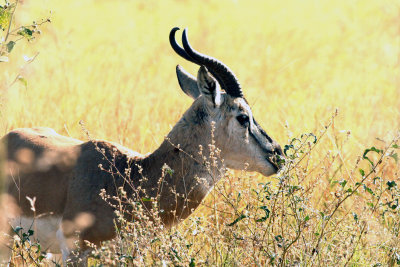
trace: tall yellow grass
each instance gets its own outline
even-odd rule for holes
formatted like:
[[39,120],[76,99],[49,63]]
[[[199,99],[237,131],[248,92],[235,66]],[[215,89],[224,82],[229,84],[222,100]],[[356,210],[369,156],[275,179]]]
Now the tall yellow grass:
[[[168,1],[145,0],[125,1],[83,0],[75,1],[25,0],[19,7],[16,20],[18,24],[29,23],[39,17],[46,17],[51,9],[52,23],[43,27],[41,37],[32,44],[18,43],[8,62],[0,64],[0,87],[1,93],[0,134],[18,127],[48,126],[63,134],[82,139],[86,138],[78,122],[82,119],[93,137],[118,142],[142,153],[154,150],[161,142],[171,127],[192,103],[179,88],[175,74],[175,65],[180,64],[195,75],[197,67],[176,55],[170,47],[167,36],[173,26],[188,27],[191,44],[199,51],[214,56],[226,63],[238,76],[256,118],[271,136],[283,145],[292,137],[307,132],[317,132],[322,129],[322,122],[326,121],[337,108],[339,113],[327,137],[314,154],[315,160],[324,158],[329,151],[339,151],[342,164],[352,166],[364,149],[380,142],[375,138],[390,139],[400,126],[400,2],[387,0],[377,1],[317,1],[313,0],[255,1],[226,0],[204,1]],[[12,82],[20,74],[27,80],[28,85]],[[26,64],[22,55],[30,57],[38,54],[31,64]]]
[[[24,1],[19,8],[17,22],[23,24],[52,13],[52,24],[43,27],[43,35],[32,45],[18,44],[9,62],[0,66],[2,101],[1,134],[13,128],[39,125],[52,127],[64,134],[84,138],[77,121],[83,120],[94,136],[120,142],[141,152],[152,151],[192,101],[180,91],[175,76],[175,65],[180,64],[195,74],[198,67],[186,62],[174,53],[168,44],[168,33],[173,26],[188,27],[190,40],[195,48],[222,60],[234,70],[241,82],[256,117],[268,132],[282,144],[287,141],[284,125],[295,134],[312,131],[337,107],[340,115],[335,126],[338,130],[352,130],[352,144],[349,152],[357,153],[377,137],[384,137],[399,125],[400,91],[399,69],[400,41],[399,33],[400,5],[395,1],[237,1],[82,1]],[[28,88],[21,84],[10,85],[19,72],[28,80]],[[22,55],[32,56],[40,53],[34,62],[25,66]]]

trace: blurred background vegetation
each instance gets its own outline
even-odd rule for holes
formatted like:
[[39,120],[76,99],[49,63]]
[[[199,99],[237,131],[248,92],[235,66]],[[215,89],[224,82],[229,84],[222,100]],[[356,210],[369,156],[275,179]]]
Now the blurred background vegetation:
[[[284,146],[292,137],[308,132],[317,133],[324,128],[325,123],[337,109],[338,114],[328,133],[310,159],[311,165],[329,168],[331,161],[319,162],[332,152],[340,158],[337,168],[326,173],[326,180],[319,181],[321,188],[320,194],[329,194],[330,182],[336,176],[342,175],[351,181],[355,179],[343,166],[353,166],[366,147],[383,143],[379,139],[392,139],[400,124],[400,2],[395,0],[369,1],[317,1],[313,0],[253,1],[216,0],[200,1],[170,0],[166,1],[146,0],[125,1],[85,0],[75,1],[25,0],[20,2],[15,17],[15,27],[22,25],[34,25],[33,20],[51,18],[52,23],[41,26],[41,36],[33,40],[20,40],[8,56],[8,62],[0,62],[0,131],[2,135],[12,129],[20,127],[45,126],[53,128],[60,133],[82,139],[87,139],[78,122],[83,121],[93,137],[118,142],[142,153],[154,150],[161,142],[170,129],[192,102],[179,88],[175,74],[175,67],[178,63],[195,75],[198,67],[185,61],[173,52],[168,41],[168,34],[173,26],[188,27],[191,43],[197,50],[220,59],[235,72],[258,121],[271,136]],[[398,164],[391,168],[391,178],[398,177]],[[314,195],[318,202],[325,195]]]
[[[319,127],[321,119],[327,119],[337,106],[339,115],[335,129],[352,131],[352,144],[349,152],[361,150],[378,136],[383,138],[399,125],[400,89],[399,63],[400,47],[400,5],[398,1],[235,1],[101,1],[35,1],[23,0],[15,17],[18,25],[31,24],[35,19],[51,17],[53,22],[41,28],[43,34],[31,45],[24,41],[15,47],[9,62],[0,64],[1,115],[0,130],[2,134],[16,127],[49,126],[65,134],[80,138],[84,136],[77,121],[84,120],[94,136],[120,142],[141,152],[153,151],[191,102],[180,90],[175,75],[175,65],[180,64],[193,73],[197,73],[197,66],[186,62],[174,53],[168,43],[168,33],[173,26],[189,27],[189,38],[196,49],[221,59],[236,73],[257,118],[267,131],[281,143],[288,141],[284,125],[294,134],[312,131]],[[18,73],[27,80],[27,87],[22,83],[12,83]],[[25,64],[24,56],[30,58],[38,54],[33,64]]]

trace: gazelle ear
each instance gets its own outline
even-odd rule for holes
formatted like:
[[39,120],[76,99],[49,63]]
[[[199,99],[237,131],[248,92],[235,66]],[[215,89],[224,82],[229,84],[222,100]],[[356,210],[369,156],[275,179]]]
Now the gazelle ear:
[[219,84],[217,81],[207,69],[206,67],[202,65],[199,70],[198,72],[197,81],[197,85],[199,89],[201,94],[208,98],[214,105],[215,106],[219,106],[221,103],[221,89]]
[[179,84],[183,92],[187,95],[194,99],[196,99],[200,94],[199,88],[198,87],[196,78],[189,73],[184,70],[181,66],[177,65],[176,70],[176,72]]

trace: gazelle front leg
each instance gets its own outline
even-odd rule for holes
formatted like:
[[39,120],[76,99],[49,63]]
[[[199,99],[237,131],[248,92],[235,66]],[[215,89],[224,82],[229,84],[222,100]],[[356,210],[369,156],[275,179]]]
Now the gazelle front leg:
[[58,238],[60,248],[62,255],[62,257],[63,265],[66,266],[66,262],[69,257],[71,250],[68,246],[66,237],[64,235],[62,228],[62,224],[61,222],[58,230],[57,230],[56,234],[57,240]]
[[57,240],[58,240],[61,253],[62,257],[63,266],[87,266],[87,257],[90,253],[90,249],[84,250],[80,250],[83,248],[78,248],[76,245],[78,242],[81,243],[78,236],[77,232],[73,232],[70,234],[65,234],[63,224],[61,221],[59,228],[56,233]]

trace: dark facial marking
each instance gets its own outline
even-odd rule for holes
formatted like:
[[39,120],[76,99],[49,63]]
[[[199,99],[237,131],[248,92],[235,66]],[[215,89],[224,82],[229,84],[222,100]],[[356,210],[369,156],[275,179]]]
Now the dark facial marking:
[[241,113],[243,114],[239,114],[236,118],[237,120],[240,124],[242,126],[246,128],[249,127],[250,122],[249,120],[249,116],[246,116],[248,115]]
[[201,124],[205,121],[208,116],[208,114],[204,109],[203,107],[199,108],[195,113],[195,115],[193,119],[194,119],[193,121],[197,124]]
[[268,141],[272,143],[273,142],[272,138],[270,138],[260,125],[256,122],[254,118],[253,117],[253,121],[256,126],[259,130],[262,135],[266,137]]
[[204,81],[206,82],[205,88],[211,92],[215,91],[216,86],[214,81],[208,80]]

